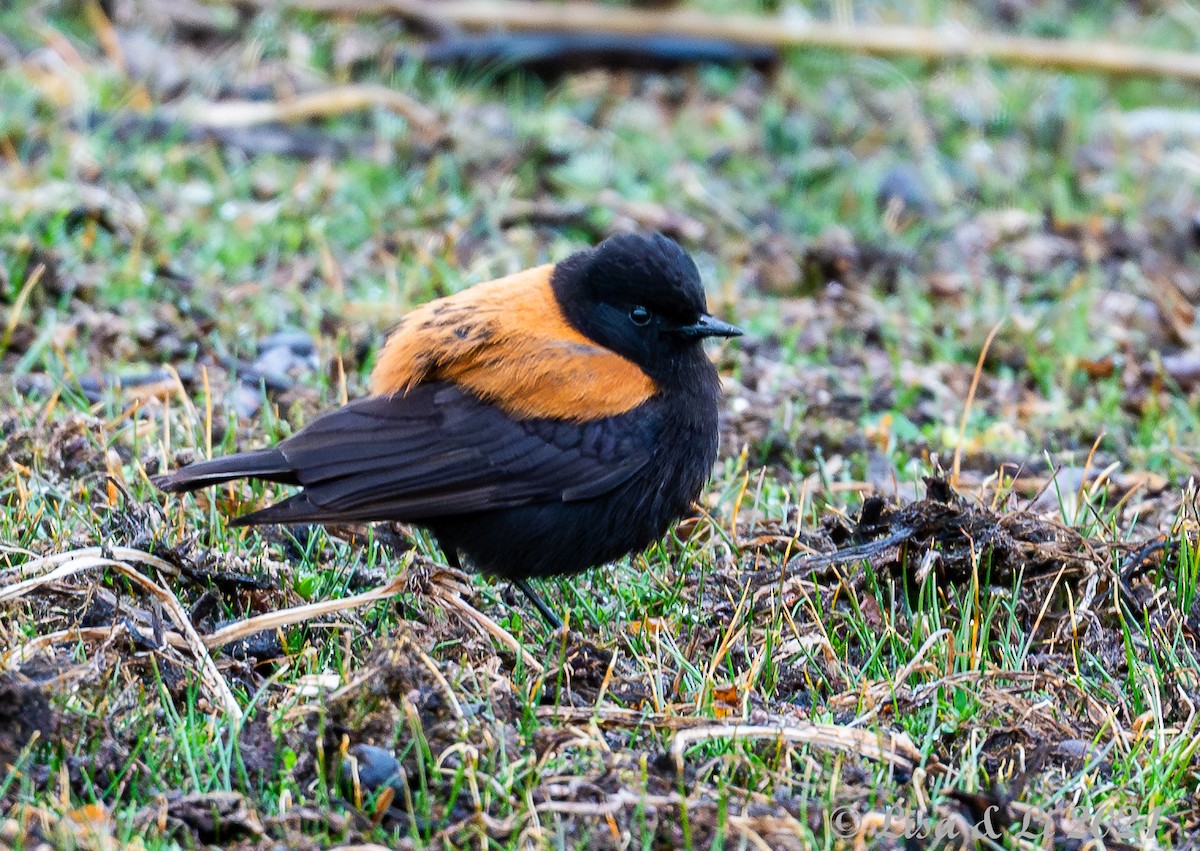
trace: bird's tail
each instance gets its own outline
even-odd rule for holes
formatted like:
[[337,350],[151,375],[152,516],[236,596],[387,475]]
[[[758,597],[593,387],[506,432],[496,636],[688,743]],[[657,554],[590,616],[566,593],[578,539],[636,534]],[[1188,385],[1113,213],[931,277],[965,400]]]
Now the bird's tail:
[[152,478],[153,485],[165,491],[175,493],[191,491],[242,478],[251,478],[289,484],[299,484],[297,475],[282,452],[274,447],[195,463]]

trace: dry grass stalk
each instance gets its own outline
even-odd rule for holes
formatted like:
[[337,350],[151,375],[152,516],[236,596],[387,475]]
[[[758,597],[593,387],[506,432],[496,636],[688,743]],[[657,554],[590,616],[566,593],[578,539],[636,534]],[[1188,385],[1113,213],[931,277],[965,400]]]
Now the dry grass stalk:
[[41,559],[9,570],[4,574],[28,577],[0,589],[0,602],[18,598],[46,584],[95,568],[109,568],[142,587],[160,602],[175,623],[199,666],[201,682],[235,723],[241,720],[243,713],[235,697],[219,671],[207,648],[178,599],[169,588],[154,581],[131,566],[127,561],[137,561],[171,573],[177,572],[173,565],[147,553],[128,548],[85,548]]
[[996,336],[1004,323],[1004,319],[1000,319],[990,331],[980,351],[964,406],[960,422],[958,438],[954,453],[950,481],[951,487],[957,487],[968,419],[973,404],[987,354]]
[[594,722],[602,726],[610,726],[632,728],[648,727],[658,729],[681,730],[707,726],[712,723],[710,718],[694,717],[643,712],[638,710],[610,707],[593,707],[546,706],[537,708],[536,713],[539,720],[575,724],[584,724]]
[[[135,561],[149,565],[161,571],[174,575],[178,573],[178,569],[171,563],[142,551],[125,547],[87,547],[43,557],[38,557],[13,567],[0,571],[0,585],[12,580],[23,580],[37,576],[43,571],[77,559],[97,557],[128,561]],[[12,593],[14,586],[0,587],[0,602],[10,598],[5,595],[20,596],[22,592]],[[28,555],[28,552],[6,547],[5,551]]]
[[387,583],[362,593],[345,598],[320,601],[270,612],[234,623],[205,636],[204,642],[211,650],[248,637],[262,631],[273,630],[359,607],[391,597],[403,592],[407,586],[407,568],[411,560],[411,555],[403,565],[399,574]]
[[466,586],[456,578],[462,575],[449,571],[438,571],[431,578],[428,595],[448,609],[455,612],[467,623],[506,646],[532,670],[539,674],[545,673],[545,668],[540,661],[528,654],[514,636],[494,621],[473,607],[461,595]]
[[671,753],[679,771],[683,772],[683,754],[687,747],[696,743],[718,739],[742,740],[755,739],[774,739],[845,751],[911,771],[922,763],[922,755],[904,733],[878,733],[862,729],[832,724],[807,722],[792,722],[784,725],[713,724],[677,732],[671,746]]
[[[163,603],[181,631],[164,632],[163,640],[172,647],[191,650],[202,666],[202,675],[226,709],[237,708],[236,702],[216,669],[208,652],[263,631],[274,630],[381,601],[406,591],[411,554],[404,563],[399,574],[387,583],[357,595],[286,608],[236,622],[205,636],[198,635],[176,597],[167,589],[153,582],[119,559],[144,562],[161,570],[176,572],[176,568],[168,562],[137,550],[122,548],[106,549],[93,547],[36,559],[0,573],[0,580],[19,578],[13,584],[0,588],[0,602],[18,598],[46,584],[98,567],[111,567],[144,587]],[[432,577],[430,596],[487,635],[492,636],[518,655],[523,655],[528,666],[539,673],[545,672],[542,663],[528,655],[513,636],[461,598],[461,584],[440,572]],[[124,623],[108,627],[63,630],[33,639],[10,651],[0,659],[0,667],[8,668],[29,658],[38,650],[63,641],[106,640],[129,628]],[[426,654],[420,653],[423,663],[439,680],[460,718],[462,713],[450,688]]]
[[[796,20],[760,15],[714,15],[690,9],[644,10],[577,2],[562,4],[509,0],[285,0],[289,7],[324,13],[347,15],[385,14],[479,30],[505,29],[530,32],[612,32],[635,35],[665,35],[718,39],[739,44],[793,48],[828,49],[877,56],[907,56],[933,61],[980,60],[1049,70],[1093,72],[1117,76],[1161,77],[1200,81],[1200,54],[1174,50],[1150,49],[1107,41],[1077,41],[971,32],[957,26],[930,28]],[[278,8],[277,0],[248,0],[253,6]]]
[[[66,642],[78,643],[85,642],[110,642],[118,636],[129,632],[129,625],[123,622],[109,626],[87,627],[74,627],[36,637],[0,655],[0,670],[12,670],[32,659],[38,651]],[[163,632],[162,637],[165,644],[176,649],[186,649],[190,646],[182,635],[172,630]]]
[[405,93],[378,84],[350,84],[298,95],[286,101],[246,101],[194,102],[185,105],[178,110],[178,117],[191,124],[223,129],[242,128],[277,122],[291,123],[317,118],[325,118],[370,108],[383,108],[396,112],[422,132],[434,132],[440,124],[437,114]]

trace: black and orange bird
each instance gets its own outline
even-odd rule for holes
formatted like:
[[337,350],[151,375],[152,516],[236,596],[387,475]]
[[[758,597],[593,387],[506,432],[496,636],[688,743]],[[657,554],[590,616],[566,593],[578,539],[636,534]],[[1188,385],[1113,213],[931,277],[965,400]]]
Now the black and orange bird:
[[462,553],[477,570],[512,581],[556,629],[562,624],[528,584],[528,578],[575,573],[640,551],[659,539],[698,497],[717,459],[719,380],[701,344],[706,338],[739,336],[741,330],[710,315],[696,264],[676,243],[661,235],[614,235],[593,249],[430,302],[406,314],[386,341],[371,375],[372,394],[323,415],[275,446],[193,464],[153,479],[163,491],[184,492],[243,478],[300,486],[302,490],[280,502],[232,520],[233,525],[401,521],[430,529],[453,567]]

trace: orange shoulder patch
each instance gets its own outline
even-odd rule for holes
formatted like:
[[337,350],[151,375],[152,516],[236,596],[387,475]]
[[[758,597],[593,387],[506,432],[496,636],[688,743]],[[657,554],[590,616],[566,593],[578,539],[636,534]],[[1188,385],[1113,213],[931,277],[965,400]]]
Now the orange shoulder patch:
[[518,418],[552,418],[582,422],[625,413],[646,401],[658,390],[653,380],[632,362],[590,341],[565,320],[550,285],[553,263],[474,286],[458,294],[427,303],[406,315],[388,340],[372,374],[372,392],[381,395],[395,394],[426,380],[451,380]]

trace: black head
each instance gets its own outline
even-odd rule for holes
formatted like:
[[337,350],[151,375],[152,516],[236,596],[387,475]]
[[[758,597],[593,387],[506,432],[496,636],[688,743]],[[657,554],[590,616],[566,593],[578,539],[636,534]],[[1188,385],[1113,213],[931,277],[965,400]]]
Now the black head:
[[569,322],[590,339],[638,364],[659,383],[673,376],[682,358],[696,355],[704,338],[740,336],[742,330],[708,315],[704,290],[695,263],[675,241],[657,233],[649,235],[621,234],[609,238],[594,249],[573,255],[557,265],[551,281],[556,298]]

